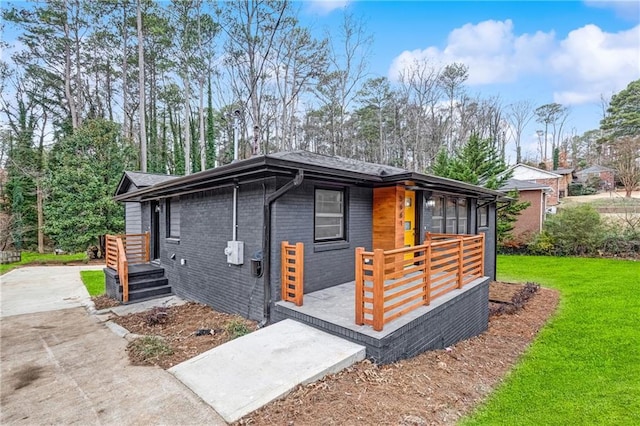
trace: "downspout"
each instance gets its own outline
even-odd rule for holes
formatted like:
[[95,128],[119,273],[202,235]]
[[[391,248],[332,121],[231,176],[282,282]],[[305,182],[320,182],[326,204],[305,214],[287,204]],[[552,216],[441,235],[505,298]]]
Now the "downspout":
[[262,247],[263,257],[263,274],[264,278],[263,282],[264,292],[263,319],[258,326],[260,328],[268,324],[270,320],[271,286],[270,263],[271,265],[271,206],[276,200],[292,189],[301,185],[304,179],[304,174],[303,170],[299,170],[295,178],[284,185],[273,193],[266,197],[263,208],[263,243]]

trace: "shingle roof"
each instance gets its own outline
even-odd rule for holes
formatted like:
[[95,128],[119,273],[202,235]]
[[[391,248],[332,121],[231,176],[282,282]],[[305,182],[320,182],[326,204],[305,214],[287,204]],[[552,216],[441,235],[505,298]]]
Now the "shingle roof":
[[499,189],[502,191],[509,191],[515,189],[520,191],[533,190],[552,190],[549,186],[541,184],[536,182],[526,181],[514,179],[510,179]]
[[576,169],[572,168],[559,168],[551,171],[554,172],[554,173],[562,175],[570,174]]
[[271,158],[276,158],[303,164],[314,165],[330,168],[348,170],[376,176],[390,176],[408,173],[410,171],[400,168],[378,164],[337,156],[331,156],[304,151],[293,151],[289,152],[281,152],[267,155]]
[[588,168],[582,170],[577,173],[582,174],[597,173],[602,172],[613,172],[614,170],[610,168],[603,166],[599,165],[595,165]]
[[166,175],[149,173],[129,171],[125,171],[125,173],[129,178],[134,185],[139,188],[151,186],[155,184],[165,182],[174,179],[178,176],[170,175]]
[[372,186],[387,185],[412,182],[421,188],[441,192],[448,192],[493,199],[503,199],[504,195],[500,192],[462,182],[426,174],[413,172],[400,168],[339,157],[335,157],[303,151],[277,153],[254,157],[186,176],[167,178],[163,181],[137,191],[124,193],[119,186],[115,199],[121,201],[139,200],[173,196],[184,193],[192,193],[226,185],[235,184],[241,179],[258,179],[270,176],[283,176],[292,177],[303,171],[305,178],[330,182]]

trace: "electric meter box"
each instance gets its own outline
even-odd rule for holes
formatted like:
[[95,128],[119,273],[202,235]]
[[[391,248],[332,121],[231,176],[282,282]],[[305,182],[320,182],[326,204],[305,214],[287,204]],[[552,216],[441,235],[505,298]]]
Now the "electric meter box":
[[242,265],[244,256],[244,243],[241,241],[228,241],[227,246],[224,251],[227,257],[227,263],[235,265]]

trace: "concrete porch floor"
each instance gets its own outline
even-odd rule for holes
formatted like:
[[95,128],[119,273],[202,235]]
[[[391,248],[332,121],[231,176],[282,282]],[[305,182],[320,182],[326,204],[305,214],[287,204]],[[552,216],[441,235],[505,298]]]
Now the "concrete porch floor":
[[[418,318],[435,310],[455,299],[460,295],[483,283],[485,279],[479,278],[461,288],[454,290],[431,301],[430,305],[420,307],[384,325],[383,331],[375,331],[370,325],[355,325],[355,281],[349,282],[303,295],[303,306],[297,306],[291,302],[279,301],[276,305],[289,310],[330,323],[357,333],[377,339],[382,339],[395,332]],[[402,290],[402,287],[397,290]]]

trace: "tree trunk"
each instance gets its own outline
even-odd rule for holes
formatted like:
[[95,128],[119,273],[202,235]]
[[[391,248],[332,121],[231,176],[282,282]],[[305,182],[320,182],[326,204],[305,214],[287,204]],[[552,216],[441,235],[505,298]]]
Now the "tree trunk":
[[139,116],[140,158],[140,168],[142,172],[147,172],[147,147],[145,109],[145,83],[144,68],[145,64],[144,55],[144,41],[142,27],[142,19],[141,0],[138,0],[137,5],[137,27],[138,49],[139,81]]
[[[78,128],[78,118],[75,101],[72,95],[71,86],[71,49],[69,44],[70,42],[70,34],[69,25],[66,17],[63,25],[65,37],[64,44],[65,65],[64,76],[64,85],[65,95],[69,108],[72,123],[72,127],[74,130]],[[65,14],[68,9],[66,0],[64,3]]]
[[201,149],[200,156],[201,170],[206,170],[207,166],[206,161],[206,148],[205,127],[204,104],[204,77],[200,77],[199,86],[200,91],[199,96],[199,133],[200,151]]
[[184,107],[185,107],[184,126],[184,140],[183,144],[184,148],[184,153],[185,175],[189,175],[192,173],[191,150],[191,140],[190,117],[191,114],[189,101],[190,97],[190,84],[188,72],[188,68],[185,65],[184,78],[184,98],[185,102]]

